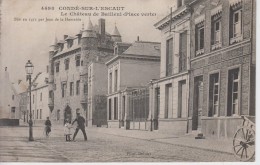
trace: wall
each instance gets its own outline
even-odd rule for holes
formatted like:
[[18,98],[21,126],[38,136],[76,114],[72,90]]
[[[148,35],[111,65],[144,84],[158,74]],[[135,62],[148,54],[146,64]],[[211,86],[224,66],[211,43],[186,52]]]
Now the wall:
[[145,86],[147,86],[150,81],[150,80],[159,78],[159,69],[160,65],[159,61],[151,61],[133,60],[129,60],[121,59],[120,62],[120,74],[119,85],[120,89],[122,89],[126,87]]

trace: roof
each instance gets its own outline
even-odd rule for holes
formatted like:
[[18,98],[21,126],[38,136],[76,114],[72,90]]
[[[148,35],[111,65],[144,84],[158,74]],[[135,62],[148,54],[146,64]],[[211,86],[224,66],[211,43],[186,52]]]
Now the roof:
[[116,25],[112,34],[112,36],[121,36],[118,30],[117,26]]
[[48,80],[48,74],[45,72],[40,72],[37,76],[33,83],[32,90],[42,87],[47,86],[45,85],[49,85],[48,84],[46,80]]
[[158,42],[139,41],[134,42],[124,53],[123,51],[123,54],[136,55],[153,56],[160,56],[160,50],[161,44]]
[[62,54],[69,52],[73,50],[75,50],[79,48],[81,48],[81,46],[79,45],[73,44],[72,47],[68,48],[69,49],[64,49],[60,52],[59,52],[53,57],[56,57]]
[[17,93],[18,94],[22,93],[27,91],[28,85],[28,83],[24,81],[20,80],[22,81],[15,83],[13,83],[13,87],[14,89]]

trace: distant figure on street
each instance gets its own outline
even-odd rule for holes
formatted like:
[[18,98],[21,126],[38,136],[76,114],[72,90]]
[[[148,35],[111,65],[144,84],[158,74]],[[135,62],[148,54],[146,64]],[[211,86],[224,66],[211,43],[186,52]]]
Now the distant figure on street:
[[52,125],[50,119],[49,121],[49,117],[47,117],[47,120],[45,122],[45,130],[46,136],[49,136],[49,134],[51,131],[51,127]]
[[85,130],[85,119],[81,116],[80,115],[79,111],[78,113],[77,111],[77,115],[76,119],[72,122],[72,126],[77,120],[77,127],[73,136],[73,141],[74,141],[77,134],[79,130],[79,128],[82,132],[84,136],[84,140],[87,141],[87,136]]
[[71,141],[70,135],[72,134],[71,131],[72,126],[70,121],[68,120],[70,119],[66,119],[65,121],[64,130],[64,136],[65,134],[66,141]]

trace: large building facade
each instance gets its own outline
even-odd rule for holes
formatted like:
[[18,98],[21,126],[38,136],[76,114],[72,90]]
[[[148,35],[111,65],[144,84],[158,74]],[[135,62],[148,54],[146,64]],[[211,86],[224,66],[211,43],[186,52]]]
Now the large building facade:
[[[106,64],[108,68],[107,73],[108,84],[107,105],[107,113],[108,127],[132,129],[140,129],[140,127],[135,126],[136,120],[140,121],[137,125],[146,125],[146,121],[149,117],[149,91],[143,90],[147,86],[151,79],[156,79],[159,77],[160,65],[160,43],[155,42],[137,41],[131,44],[125,43],[117,43],[115,46],[115,57],[108,61]],[[140,97],[136,97],[135,102],[133,102],[133,93],[131,92],[138,90],[146,91],[147,92],[137,95]]]
[[178,134],[179,133],[183,134],[187,132],[188,107],[189,85],[189,71],[190,67],[189,63],[190,55],[190,28],[191,10],[187,3],[190,1],[175,1],[174,8],[173,7],[171,13],[161,20],[155,24],[155,27],[161,31],[161,57],[160,78],[151,82],[150,91],[151,99],[150,103],[151,115],[153,119],[153,125],[155,130],[159,129],[160,132],[165,132]]
[[[44,72],[39,72],[32,81],[31,92],[31,105],[32,119],[35,125],[44,125],[46,118],[50,116],[50,111],[48,107],[48,90],[48,73]],[[29,110],[30,104],[29,106],[30,102],[28,100],[28,105],[27,106]],[[27,112],[28,115],[30,113],[28,109]],[[29,115],[26,116],[29,117]]]
[[[121,37],[116,26],[114,32],[111,34],[107,33],[105,29],[105,19],[99,19],[99,25],[93,26],[90,20],[86,29],[82,29],[79,33],[73,36],[64,35],[64,39],[57,41],[56,39],[52,45],[51,45],[49,53],[49,67],[50,71],[49,78],[49,107],[52,113],[52,119],[63,122],[67,117],[71,121],[75,116],[77,110],[86,118],[89,119],[89,115],[94,113],[88,111],[88,67],[91,61],[105,62],[112,57],[114,48],[113,46],[114,42],[121,42]],[[92,126],[92,123],[88,122],[88,126]]]
[[197,0],[190,4],[193,11],[191,21],[191,52],[190,62],[191,66],[190,81],[188,131],[200,130],[207,136],[228,137],[232,137],[236,130],[241,124],[241,115],[255,115],[255,25],[255,0],[218,0],[213,1],[205,0]]
[[256,65],[255,44],[256,27],[255,20],[255,0],[195,0],[191,1],[187,0],[177,0],[175,6],[176,8],[167,16],[154,25],[162,32],[161,71],[160,79],[151,82],[150,91],[152,96],[150,107],[154,122],[153,129],[175,133],[202,133],[207,136],[212,136],[220,138],[229,138],[233,136],[235,131],[241,124],[241,115],[255,116],[255,63]]

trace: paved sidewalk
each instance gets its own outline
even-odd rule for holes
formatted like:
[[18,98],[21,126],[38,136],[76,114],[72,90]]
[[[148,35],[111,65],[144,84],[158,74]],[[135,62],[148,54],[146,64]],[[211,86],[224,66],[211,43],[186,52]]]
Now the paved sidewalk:
[[87,128],[88,133],[95,132],[100,132],[113,135],[132,138],[140,139],[159,142],[159,143],[163,143],[174,144],[174,145],[190,147],[195,148],[199,148],[205,150],[215,151],[229,154],[233,154],[232,145],[232,140],[230,139],[219,139],[211,138],[199,139],[195,139],[195,135],[187,134],[189,135],[172,135],[163,133],[156,131],[150,131],[132,130],[128,130],[116,128]]

